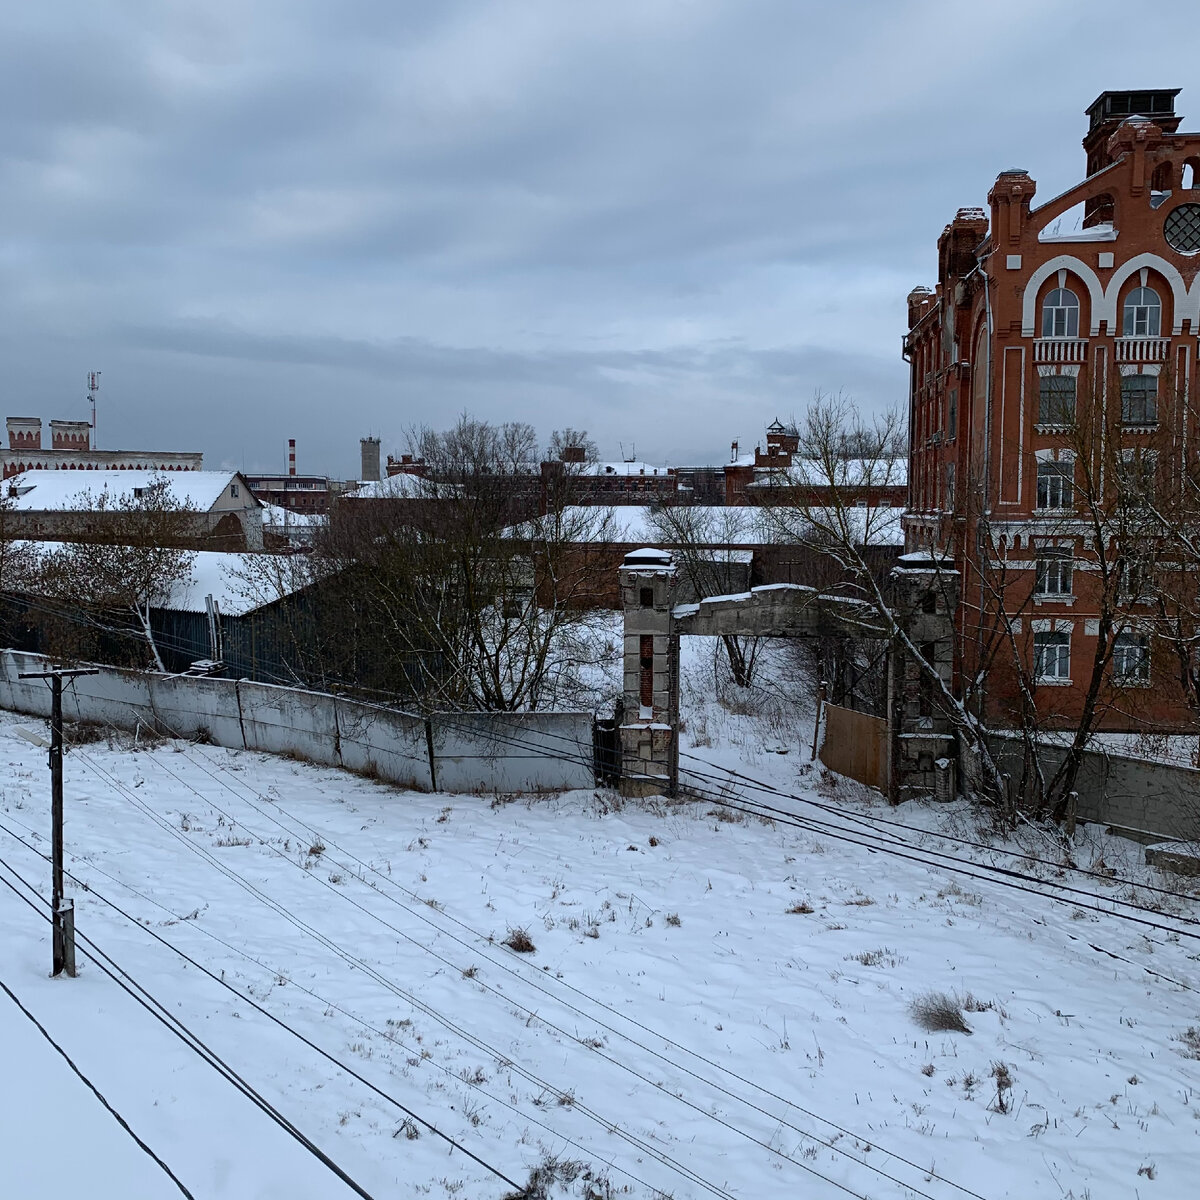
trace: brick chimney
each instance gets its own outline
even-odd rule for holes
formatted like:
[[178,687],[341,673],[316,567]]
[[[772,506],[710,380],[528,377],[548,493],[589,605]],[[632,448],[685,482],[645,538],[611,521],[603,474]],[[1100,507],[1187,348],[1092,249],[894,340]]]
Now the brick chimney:
[[41,450],[42,422],[41,418],[31,417],[7,417],[7,424],[9,450]]

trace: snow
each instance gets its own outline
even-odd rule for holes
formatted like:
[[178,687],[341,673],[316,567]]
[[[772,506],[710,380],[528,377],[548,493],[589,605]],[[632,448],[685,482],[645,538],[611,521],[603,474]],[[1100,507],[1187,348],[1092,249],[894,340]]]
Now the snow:
[[[55,511],[84,510],[92,507],[87,498],[107,494],[110,501],[118,496],[132,496],[135,488],[148,488],[166,480],[168,495],[188,511],[209,512],[231,484],[239,478],[237,472],[219,471],[186,471],[126,470],[73,472],[62,470],[25,471],[5,483],[14,509],[18,511]],[[259,504],[243,482],[243,499],[251,506]]]
[[380,480],[361,483],[345,494],[355,499],[394,499],[429,498],[436,495],[445,496],[452,494],[454,490],[453,486],[444,483],[436,485],[420,476],[407,473],[399,473]]
[[[712,650],[719,642],[684,639],[684,764],[732,780],[723,786],[735,801],[746,789],[729,772],[771,783],[774,807],[805,816],[804,829],[757,819],[704,802],[623,801],[608,792],[575,792],[530,801],[407,793],[306,763],[179,742],[134,749],[128,736],[75,747],[66,757],[67,864],[79,927],[166,1003],[374,1196],[497,1197],[510,1189],[427,1131],[405,1136],[403,1114],[153,940],[152,932],[202,963],[519,1183],[549,1155],[585,1163],[612,1182],[613,1195],[986,1199],[1191,1195],[1200,1126],[1196,1062],[1186,1057],[1185,1030],[1200,1025],[1196,940],[1014,890],[998,878],[967,880],[884,852],[898,843],[919,857],[938,848],[1014,867],[962,804],[888,807],[876,796],[808,764],[812,728],[808,693],[781,670],[765,676],[757,716],[715,698]],[[337,1198],[349,1192],[86,962],[77,981],[46,979],[50,951],[45,923],[0,887],[0,927],[5,931],[0,973],[146,1140],[199,1196]],[[5,1192],[26,1200],[85,1194],[90,1200],[178,1195],[65,1070],[57,1070],[18,1012],[0,995]],[[44,848],[48,837],[45,753],[12,735],[29,718],[0,714],[0,857],[45,890],[48,869],[14,834]],[[1141,847],[1088,830],[1075,849],[1084,866],[1101,856],[1118,874],[1164,885],[1171,879],[1140,866]],[[979,1001],[965,1016],[971,1035],[917,1027],[908,1004],[931,988]],[[48,1152],[48,1117],[72,1118],[72,1156]],[[1128,891],[1117,883],[1072,876],[1105,906]],[[1184,930],[1182,915],[1197,914],[1183,893],[1156,919]],[[993,1063],[1012,1074],[1008,1111],[997,1111]],[[514,928],[527,929],[536,950],[519,955],[500,944]],[[584,1197],[584,1177],[555,1185],[550,1195]],[[974,852],[944,840],[951,832],[994,844]],[[1051,856],[1042,831],[1028,830],[1024,849]],[[138,919],[126,923],[99,898],[110,897]]]
[[[154,606],[178,611],[198,613],[206,612],[206,597],[211,594],[221,613],[231,616],[242,616],[294,589],[286,572],[272,573],[270,594],[253,581],[240,577],[238,572],[246,572],[254,562],[270,557],[236,552],[191,551],[190,576],[173,584],[164,602]],[[18,541],[13,546],[38,555],[49,554],[64,548],[68,543],[48,541]]]

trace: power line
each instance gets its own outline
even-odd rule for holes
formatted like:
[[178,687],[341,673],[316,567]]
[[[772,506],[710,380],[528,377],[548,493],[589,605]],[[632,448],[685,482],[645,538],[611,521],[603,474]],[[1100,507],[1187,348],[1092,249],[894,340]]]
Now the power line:
[[[364,1028],[415,1054],[415,1048],[406,1045],[394,1032],[380,1030],[362,1017],[315,991],[277,967],[269,966],[242,948],[235,946],[203,926],[196,926],[198,931],[233,953],[302,991],[325,1006],[343,1014]],[[225,978],[214,973],[96,889],[93,885],[66,870],[67,877],[140,930],[150,936],[244,1002],[258,1009],[257,1002],[231,985]],[[525,1113],[503,1099],[488,1092],[480,1085],[431,1058],[426,1060],[435,1068],[480,1092],[483,1096],[583,1153],[589,1153],[588,1148],[536,1118]],[[470,1152],[342,1061],[317,1047],[313,1047],[344,1071],[435,1134],[470,1157]],[[87,860],[88,867],[139,898],[179,921],[178,915],[169,908]],[[44,859],[44,854],[0,822],[0,830]],[[615,1167],[619,1172],[643,1187],[651,1188],[647,1182],[623,1167]],[[296,1031],[265,1010],[265,1015],[297,1036]],[[12,871],[11,867],[0,857],[0,864]]]
[[[818,1144],[871,1170],[884,1174],[884,1178],[893,1179],[865,1160],[857,1157],[838,1147],[832,1142],[800,1128],[715,1082],[700,1075],[642,1042],[585,1012],[569,1002],[554,995],[550,988],[542,985],[538,979],[529,979],[514,970],[502,961],[469,945],[466,941],[441,927],[422,911],[411,909],[395,898],[376,888],[377,893],[383,898],[428,925],[441,935],[449,937],[463,947],[483,955],[485,959],[505,971],[524,984],[556,1000],[569,1010],[590,1020],[636,1047],[654,1056],[672,1067],[763,1115],[784,1125],[803,1137]],[[315,829],[288,812],[278,802],[268,801],[239,779],[239,784],[265,802],[270,804],[270,808],[265,811],[236,791],[232,786],[207,769],[185,750],[184,755],[207,775],[237,798],[250,805],[255,811],[287,833],[296,836],[296,830],[285,825],[274,815],[275,811],[281,812],[304,830],[308,836],[317,838],[364,869],[379,877],[390,885],[398,888],[416,900],[423,903],[422,898],[338,844],[323,831]],[[852,1131],[838,1125],[827,1118],[801,1105],[739,1075],[735,1072],[633,1019],[628,1017],[565,981],[552,976],[554,983],[576,994],[587,997],[593,1004],[607,1012],[624,1020],[666,1043],[740,1082],[754,1088],[762,1093],[847,1136],[858,1137]],[[978,1194],[893,1152],[889,1152],[890,1156],[925,1175],[930,1175],[970,1196],[978,1196]],[[439,909],[440,914],[482,941],[487,941],[486,936],[443,910]],[[574,1041],[579,1042],[578,1036],[555,1024],[539,1013],[538,1020]],[[458,969],[458,965],[451,962],[406,934],[400,934],[447,965]],[[505,993],[497,991],[484,983],[477,981],[478,985],[512,1002],[512,998]],[[168,767],[160,763],[163,769],[174,778],[179,779]],[[228,769],[216,762],[217,770],[229,774]],[[622,1062],[603,1055],[607,1059],[625,1068]],[[207,756],[199,752],[199,758],[209,761]],[[395,927],[384,922],[386,927],[396,932]],[[376,920],[381,920],[376,915],[364,909]],[[239,822],[249,832],[255,832]],[[526,1012],[534,1015],[532,1011],[526,1008]],[[235,819],[226,813],[230,820]]]
[[135,1133],[127,1121],[106,1098],[5,982],[0,978],[0,988],[37,1030],[45,1040],[63,1059],[71,1070],[89,1090],[141,1150],[153,1160],[175,1185],[181,1194],[189,1200],[195,1200],[193,1195],[161,1157]]
[[[77,938],[91,949],[84,953],[115,983],[179,1040],[213,1068],[275,1123],[308,1151],[364,1200],[373,1200],[370,1194],[363,1188],[288,1119],[147,990],[96,945],[90,938],[80,933]],[[0,860],[1,864],[42,902],[47,903],[37,890],[7,863]],[[50,914],[41,912],[32,901],[22,896],[8,880],[0,877],[0,881],[46,919]]]
[[[636,1148],[715,1195],[728,1196],[726,1192],[648,1142],[583,1104],[574,1094],[556,1086],[494,1048],[413,993],[401,988],[364,960],[355,956],[336,942],[291,913],[267,894],[188,839],[161,818],[105,771],[89,761],[87,754],[76,752],[83,764],[145,815],[228,878],[293,926],[314,939],[337,956],[429,1016],[465,1041],[500,1061],[505,1061],[524,1077],[544,1090],[564,1099],[571,1107]],[[406,939],[408,935],[347,897],[330,884],[329,889]],[[219,812],[224,811],[191,788],[194,794]]]
[[[737,1094],[722,1085],[700,1075],[651,1047],[623,1032],[553,995],[551,991],[537,982],[529,980],[511,969],[501,961],[485,953],[484,957],[494,965],[499,966],[521,982],[556,1000],[570,1010],[593,1021],[610,1032],[661,1060],[668,1065],[761,1114],[791,1129],[803,1138],[816,1143],[902,1186],[913,1188],[913,1186],[896,1179],[864,1159],[859,1158],[836,1146],[833,1142],[801,1128]],[[762,1141],[728,1121],[704,1109],[685,1097],[669,1090],[662,1084],[655,1082],[626,1062],[611,1055],[603,1053],[593,1046],[587,1046],[577,1034],[522,1004],[521,1009],[532,1019],[536,1017],[539,1022],[554,1030],[571,1041],[587,1047],[591,1053],[596,1053],[613,1065],[655,1088],[671,1098],[728,1128],[732,1131],[790,1163],[812,1173],[820,1174],[806,1164]],[[339,890],[335,889],[338,895],[372,919],[377,921],[418,948],[456,971],[460,970],[460,966],[385,920],[377,914],[354,901]],[[471,949],[462,939],[438,926],[423,914],[409,908],[395,898],[377,890],[378,894],[404,911],[428,924],[439,933],[450,938],[466,948]],[[855,1137],[852,1131],[846,1130],[818,1114],[792,1101],[760,1088],[766,1094],[818,1121],[828,1125],[842,1133]],[[511,1003],[518,1003],[510,995],[476,979],[477,986]],[[290,829],[271,814],[258,809],[256,805],[250,804],[254,809],[286,832],[296,837],[295,829]],[[632,1019],[631,1023],[658,1037],[686,1053],[694,1053],[663,1035],[657,1034]],[[384,878],[386,877],[348,852],[341,849],[331,839],[329,843],[363,867]],[[217,811],[252,834],[256,832],[244,823],[213,804]],[[925,1175],[931,1174],[928,1170],[898,1155],[891,1156]],[[972,1196],[977,1194],[934,1173],[935,1177]],[[320,837],[324,843],[324,834],[304,825],[304,822],[296,821],[311,836]],[[261,842],[269,849],[279,854],[294,866],[298,865],[256,834]],[[191,786],[162,763],[158,764],[170,775],[185,786]],[[725,1070],[721,1065],[699,1055],[694,1056],[718,1070]],[[456,920],[456,923],[482,939],[485,936]],[[594,1001],[598,1006],[615,1015],[619,1015],[607,1005]],[[759,1087],[731,1072],[732,1077],[755,1087]],[[211,801],[201,796],[191,789],[203,802],[212,805]],[[221,781],[216,780],[232,792],[234,791]],[[926,1195],[918,1189],[914,1189],[918,1195]],[[204,772],[215,779],[211,772]],[[578,992],[573,986],[570,990]]]

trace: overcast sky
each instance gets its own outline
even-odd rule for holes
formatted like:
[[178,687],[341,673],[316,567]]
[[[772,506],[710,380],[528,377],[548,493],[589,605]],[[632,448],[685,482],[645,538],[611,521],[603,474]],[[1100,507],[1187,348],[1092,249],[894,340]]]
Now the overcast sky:
[[0,21],[0,382],[6,414],[84,418],[86,371],[103,371],[97,436],[101,447],[203,450],[207,465],[280,470],[295,435],[301,471],[357,475],[359,436],[374,432],[394,454],[412,423],[449,424],[457,413],[590,429],[604,454],[677,462],[722,462],[734,437],[751,446],[771,418],[799,412],[816,389],[847,391],[867,409],[904,400],[904,296],[935,276],[935,238],[959,206],[981,204],[1000,169],[1027,167],[1044,201],[1082,176],[1083,108],[1104,88],[1180,86],[1184,128],[1200,127],[1195,5],[1011,0],[1003,6],[901,0],[209,0],[64,0],[6,5]]

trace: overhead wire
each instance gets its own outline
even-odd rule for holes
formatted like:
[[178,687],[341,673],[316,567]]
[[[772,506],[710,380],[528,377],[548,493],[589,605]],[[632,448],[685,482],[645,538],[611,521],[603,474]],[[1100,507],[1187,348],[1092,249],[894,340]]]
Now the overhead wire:
[[[120,967],[87,936],[76,928],[76,941],[86,948],[79,952],[89,958],[105,974],[185,1045],[211,1066],[268,1117],[364,1200],[374,1200],[371,1195],[226,1062],[125,970]],[[49,902],[7,862],[0,860],[0,864],[49,908]],[[53,920],[50,913],[41,911],[33,901],[23,897],[12,883],[0,876],[0,881],[47,921]]]
[[47,1042],[66,1063],[71,1070],[133,1141],[167,1176],[187,1200],[195,1200],[193,1194],[183,1183],[168,1164],[135,1132],[126,1119],[111,1103],[35,1016],[25,1005],[4,980],[0,978],[0,988]]
[[[268,895],[175,829],[78,749],[75,755],[84,765],[146,816],[240,887],[306,935],[312,937],[327,949],[445,1027],[461,1039],[500,1061],[505,1061],[518,1073],[544,1090],[560,1097],[571,1097],[563,1102],[641,1151],[714,1194],[724,1196],[725,1192],[664,1152],[585,1105],[571,1091],[556,1086],[489,1045],[412,992],[402,988],[369,964],[290,912]],[[330,884],[328,888],[408,941],[413,939]],[[205,803],[220,811],[209,799],[199,796]],[[805,1164],[796,1163],[802,1168],[817,1173]],[[327,884],[316,876],[317,883]]]
[[[505,971],[522,983],[551,998],[569,1010],[585,1018],[692,1078],[792,1130],[803,1138],[814,1142],[872,1171],[882,1173],[878,1167],[838,1146],[834,1142],[802,1128],[723,1086],[701,1075],[627,1033],[617,1029],[556,995],[551,988],[542,984],[539,979],[526,977],[492,955],[474,946],[447,930],[421,909],[413,909],[375,885],[370,885],[380,898],[386,900],[472,952],[480,954],[489,962]],[[298,836],[295,829],[287,826],[274,814],[281,812],[313,838],[319,839],[327,848],[331,847],[361,868],[377,876],[386,883],[404,892],[428,909],[428,902],[390,877],[341,846],[324,831],[308,825],[288,812],[278,800],[268,800],[259,793],[253,793],[270,807],[263,809],[244,796],[184,750],[185,755],[197,768],[263,817],[291,836]],[[628,1017],[563,980],[551,976],[548,981],[558,985],[578,995],[585,996],[598,1007],[693,1057],[715,1069],[726,1073],[732,1078],[845,1135],[857,1137],[853,1132],[789,1098],[778,1095],[658,1032]],[[380,918],[369,910],[362,908],[367,915],[382,922],[388,929],[399,934],[446,965],[460,971],[460,966]],[[891,1151],[890,1156],[924,1175],[930,1175],[968,1195],[977,1196],[974,1192]],[[544,1015],[521,1004],[522,1011],[570,1040],[585,1045],[578,1035],[550,1020]],[[609,1055],[600,1055],[621,1069],[634,1073],[636,1077],[658,1088],[674,1099],[690,1102],[635,1071],[626,1062]],[[438,913],[482,941],[488,941],[487,936],[456,918],[439,907]],[[255,830],[219,807],[213,806],[215,810],[250,833],[255,834],[263,844],[270,848],[269,843]],[[518,1003],[511,995],[477,979],[475,985],[496,994],[511,1003]],[[184,786],[190,786],[167,766],[159,762],[160,767]],[[764,1145],[748,1134],[731,1126],[730,1127],[758,1144]],[[249,791],[254,791],[239,779],[238,785]],[[208,756],[198,751],[199,758],[209,762]],[[217,762],[217,770],[227,773],[227,769]],[[206,803],[211,805],[211,800],[194,793]],[[791,1156],[782,1155],[790,1161],[794,1161]],[[768,1146],[776,1154],[782,1153]],[[344,900],[346,895],[339,891]],[[595,1052],[595,1046],[588,1049]]]
[[[101,892],[90,882],[68,870],[63,873],[79,887],[212,980],[298,1038],[340,1069],[434,1134],[467,1156],[481,1162],[468,1149],[343,1061],[309,1040],[227,980],[223,972],[218,975]],[[278,967],[270,965],[203,926],[196,925],[196,931],[278,979],[296,988],[321,1003],[323,1007],[341,1013],[363,1028],[414,1054],[418,1052],[416,1047],[409,1046],[392,1030],[379,1029],[363,1017],[316,991]],[[590,1152],[586,1146],[485,1089],[473,1079],[467,1079],[434,1059],[422,1057],[422,1061],[478,1091],[487,1099],[511,1111],[525,1121],[545,1131],[559,1141],[584,1153]],[[187,922],[165,905],[98,867],[88,859],[88,867],[172,918],[171,924]],[[0,822],[0,829],[48,862],[49,857]],[[642,1187],[651,1188],[646,1181],[622,1166],[613,1168]],[[0,865],[12,871],[11,866],[0,857]],[[500,1176],[507,1183],[520,1188],[506,1176]]]

